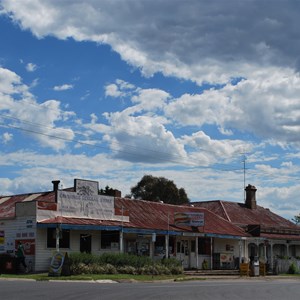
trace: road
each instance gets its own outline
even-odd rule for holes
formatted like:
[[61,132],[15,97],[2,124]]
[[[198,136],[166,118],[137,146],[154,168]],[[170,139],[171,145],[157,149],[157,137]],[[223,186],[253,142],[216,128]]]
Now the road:
[[120,299],[124,300],[147,299],[179,300],[210,299],[216,300],[223,299],[228,299],[259,300],[264,299],[281,300],[298,299],[300,294],[300,279],[257,280],[239,279],[232,280],[226,279],[224,280],[215,280],[176,282],[135,283],[115,283],[79,282],[59,282],[11,280],[0,280],[0,299],[3,300],[38,300],[50,300],[54,299],[73,300],[79,299],[88,300],[116,300]]

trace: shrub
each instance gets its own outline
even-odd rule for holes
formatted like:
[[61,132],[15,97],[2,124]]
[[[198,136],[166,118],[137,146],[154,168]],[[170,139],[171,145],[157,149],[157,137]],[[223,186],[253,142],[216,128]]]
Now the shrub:
[[175,267],[181,267],[181,262],[175,258],[170,258],[166,259],[162,259],[161,261],[161,264],[165,266],[170,268]]
[[131,266],[120,266],[122,267],[118,267],[117,270],[119,273],[124,274],[129,274],[136,275],[138,273],[135,267]]
[[183,269],[179,261],[174,258],[164,259],[158,262],[154,262],[150,257],[144,256],[138,256],[120,253],[107,253],[100,255],[95,255],[83,253],[71,253],[69,256],[71,274],[117,274],[115,273],[132,274],[157,275],[182,274]]
[[107,264],[103,266],[104,268],[104,274],[116,274],[118,273],[116,267],[110,264]]
[[288,272],[290,274],[296,274],[298,271],[298,269],[295,263],[293,262],[292,262],[289,267]]

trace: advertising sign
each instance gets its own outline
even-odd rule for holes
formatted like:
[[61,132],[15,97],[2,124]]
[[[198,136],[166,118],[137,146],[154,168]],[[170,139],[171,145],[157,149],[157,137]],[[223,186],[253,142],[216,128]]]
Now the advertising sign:
[[58,191],[57,193],[58,211],[60,211],[61,215],[67,217],[87,218],[96,219],[109,220],[113,219],[114,215],[114,197],[109,196],[97,195],[81,195],[74,192]]
[[61,275],[64,262],[65,256],[63,253],[59,252],[54,252],[52,257],[49,269],[49,276],[59,276]]
[[98,182],[94,181],[85,180],[79,179],[75,179],[75,190],[77,194],[90,196],[93,195],[98,195]]
[[35,239],[16,239],[15,242],[15,249],[19,248],[18,247],[19,242],[22,242],[24,249],[25,255],[35,255]]
[[0,252],[3,252],[4,251],[5,241],[5,233],[4,231],[0,231]]
[[196,212],[176,212],[174,215],[174,219],[175,225],[199,227],[202,226],[204,226],[204,213]]

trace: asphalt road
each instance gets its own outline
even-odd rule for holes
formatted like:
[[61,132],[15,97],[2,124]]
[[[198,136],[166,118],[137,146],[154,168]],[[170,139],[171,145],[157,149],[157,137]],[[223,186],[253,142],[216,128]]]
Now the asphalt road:
[[0,280],[0,299],[3,300],[45,300],[52,299],[75,300],[77,299],[90,300],[96,299],[101,300],[116,300],[120,299],[124,300],[149,299],[179,300],[210,299],[216,300],[223,299],[231,299],[256,300],[267,299],[277,300],[299,299],[300,295],[300,280],[287,279],[269,280],[226,279],[224,280],[215,280],[176,282],[135,283],[109,283],[87,282],[43,282],[16,280]]

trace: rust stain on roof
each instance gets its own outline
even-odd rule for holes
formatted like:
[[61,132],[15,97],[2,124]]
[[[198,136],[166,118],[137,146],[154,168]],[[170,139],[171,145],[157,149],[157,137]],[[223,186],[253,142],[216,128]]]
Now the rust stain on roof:
[[[129,216],[129,222],[102,220],[98,220],[78,218],[72,218],[58,217],[51,219],[45,220],[41,223],[58,223],[80,225],[84,225],[125,226],[129,228],[170,231],[207,233],[236,236],[243,236],[248,235],[238,227],[228,221],[223,219],[205,208],[199,207],[180,206],[141,200],[134,200],[126,198],[115,198],[115,213],[120,216]],[[39,209],[56,209],[55,200],[55,192],[49,192],[18,195],[6,197],[4,202],[0,206],[0,219],[7,218],[13,218],[15,215],[15,204],[18,202],[29,201],[28,199],[34,199],[32,201],[37,201]],[[205,216],[205,222],[203,227],[193,228],[189,226],[176,226],[174,220],[174,212],[202,212]],[[4,197],[0,198],[0,202]]]
[[[259,225],[259,227],[263,229],[259,236],[264,238],[283,239],[296,239],[300,240],[300,229],[299,226],[261,206],[257,206],[256,209],[252,209],[248,208],[245,204],[227,201],[221,201],[218,200],[214,201],[209,201],[192,203],[197,207],[202,207],[207,209],[215,213],[220,215],[221,217],[231,221],[232,223],[242,228],[246,231],[248,226],[255,225]],[[287,231],[282,234],[277,234],[278,229],[284,229]],[[263,232],[267,229],[269,229],[270,233]],[[299,234],[294,234],[294,232],[298,232]]]

